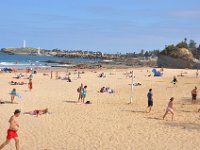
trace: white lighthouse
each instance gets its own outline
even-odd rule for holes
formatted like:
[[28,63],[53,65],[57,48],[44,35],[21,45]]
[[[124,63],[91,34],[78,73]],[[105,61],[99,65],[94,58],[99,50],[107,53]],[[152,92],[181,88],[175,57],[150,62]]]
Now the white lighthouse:
[[38,51],[38,55],[41,55],[41,48],[39,46]]
[[23,48],[26,48],[26,40],[23,40]]

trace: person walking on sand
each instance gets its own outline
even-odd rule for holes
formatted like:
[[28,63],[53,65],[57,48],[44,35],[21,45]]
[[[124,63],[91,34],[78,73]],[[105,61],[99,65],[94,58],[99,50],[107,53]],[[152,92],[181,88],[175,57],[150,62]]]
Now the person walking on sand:
[[56,73],[56,81],[58,78],[58,70]]
[[81,78],[80,73],[78,70],[78,79],[80,79]]
[[29,79],[28,87],[31,92],[32,89],[32,79]]
[[176,84],[178,81],[176,77],[177,76],[174,76],[172,82],[174,85],[174,87],[177,87]]
[[149,92],[147,94],[148,102],[148,106],[146,110],[147,113],[150,113],[151,111],[152,106],[153,108],[153,96],[152,89],[149,89]]
[[198,90],[197,92],[197,87],[195,85],[195,88],[191,91],[192,97],[192,104],[196,104],[197,94]]
[[1,150],[8,144],[10,143],[11,139],[14,139],[15,140],[15,144],[16,150],[19,150],[19,140],[17,132],[19,127],[19,125],[17,121],[17,117],[19,117],[21,112],[19,109],[16,109],[13,116],[11,116],[10,120],[9,118],[9,123],[10,125],[8,130],[7,131],[7,135],[6,140],[5,142],[1,144],[0,149]]
[[52,80],[53,76],[53,71],[51,71],[51,76],[50,76]]
[[174,97],[171,97],[167,107],[166,110],[165,115],[164,113],[163,120],[164,120],[167,114],[170,113],[172,114],[172,121],[174,116],[173,105]]
[[14,87],[13,89],[10,93],[11,97],[11,103],[15,102],[14,101],[16,95],[17,97],[16,89]]
[[85,98],[86,98],[87,90],[86,91],[87,87],[88,86],[84,86],[83,90],[82,88],[81,97],[81,102],[85,103],[84,102]]
[[77,89],[78,94],[79,93],[78,101],[79,103],[81,99],[82,102],[82,96],[83,84],[81,82],[81,86]]

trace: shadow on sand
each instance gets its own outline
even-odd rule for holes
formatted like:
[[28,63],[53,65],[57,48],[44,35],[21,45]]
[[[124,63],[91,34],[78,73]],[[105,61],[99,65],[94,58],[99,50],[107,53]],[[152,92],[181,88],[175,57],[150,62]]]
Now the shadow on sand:
[[1,101],[0,104],[19,104],[15,102],[11,103],[11,101]]
[[125,112],[138,113],[147,113],[145,111],[135,110],[123,110],[121,111]]
[[[181,102],[182,105],[192,105],[192,98],[190,97],[183,97],[182,96],[181,101],[178,102]],[[199,102],[200,100],[198,97],[196,101]]]
[[160,117],[161,118],[156,117],[145,117],[143,118],[154,120],[164,120]]
[[64,101],[62,102],[71,103],[77,103],[77,101]]
[[200,131],[200,125],[195,123],[182,123],[172,122],[163,123],[165,124],[165,125],[173,127],[176,127],[189,130],[196,130]]

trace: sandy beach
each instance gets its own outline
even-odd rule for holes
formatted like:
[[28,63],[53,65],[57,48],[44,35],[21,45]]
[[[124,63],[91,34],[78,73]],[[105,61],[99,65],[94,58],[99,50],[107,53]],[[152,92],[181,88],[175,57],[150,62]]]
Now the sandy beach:
[[[199,89],[200,78],[195,77],[196,70],[165,69],[163,77],[147,77],[147,68],[140,68],[136,69],[118,69],[114,70],[110,69],[98,70],[95,73],[90,70],[84,70],[85,74],[81,74],[81,79],[77,79],[77,75],[71,70],[71,76],[72,82],[67,82],[63,80],[55,80],[55,70],[52,79],[48,76],[44,76],[41,70],[35,75],[33,75],[33,90],[30,92],[27,85],[9,85],[10,80],[29,82],[25,79],[14,80],[15,73],[0,73],[0,79],[1,99],[5,101],[10,101],[10,96],[8,93],[15,87],[22,97],[22,100],[16,97],[15,101],[19,104],[0,104],[0,111],[1,116],[0,127],[0,144],[6,139],[6,132],[8,128],[8,119],[13,113],[15,109],[21,109],[23,112],[38,109],[48,108],[51,114],[47,114],[36,117],[29,115],[21,115],[18,119],[20,126],[18,133],[20,141],[20,149],[23,150],[118,150],[170,150],[196,150],[200,149],[200,144],[198,139],[200,134],[200,114],[196,111],[200,108],[199,104],[191,105],[191,91],[196,85]],[[92,101],[91,105],[77,104],[78,95],[77,90],[81,83],[88,86],[86,101]],[[169,114],[165,120],[161,120],[171,96],[175,97],[174,104],[174,109],[175,115],[172,122]],[[129,104],[131,92],[131,78],[126,78],[125,73],[133,70],[136,77],[133,82],[139,82],[143,85],[134,87],[133,99],[133,103]],[[146,113],[147,101],[147,93],[150,87],[153,89],[154,99],[154,105],[151,113]],[[170,83],[174,75],[179,75],[182,71],[185,77],[177,77],[178,81],[176,88]],[[114,89],[115,93],[111,94],[97,92],[104,86]],[[7,150],[15,150],[14,140],[8,146],[3,149]],[[106,73],[106,78],[100,78],[96,77],[102,72]],[[59,75],[64,77],[66,73],[60,70]]]

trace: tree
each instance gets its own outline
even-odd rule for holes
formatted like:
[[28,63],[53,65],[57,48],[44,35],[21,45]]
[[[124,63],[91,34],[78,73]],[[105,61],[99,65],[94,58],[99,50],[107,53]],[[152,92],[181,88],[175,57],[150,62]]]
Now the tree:
[[187,43],[187,38],[184,38],[184,43]]
[[185,42],[183,41],[179,43],[175,46],[178,48],[184,48],[188,49],[188,44]]
[[149,56],[150,56],[148,51],[147,50],[144,54],[144,56],[147,60]]
[[142,49],[139,54],[142,58],[144,55],[144,50]]
[[190,40],[189,44],[189,48],[192,49],[196,49],[196,42],[194,40]]
[[196,42],[194,40],[190,40],[188,47],[189,45],[189,49],[192,53],[195,58],[198,58],[197,53]]
[[196,58],[199,59],[200,59],[200,45],[199,45],[196,51],[197,51],[197,55]]

